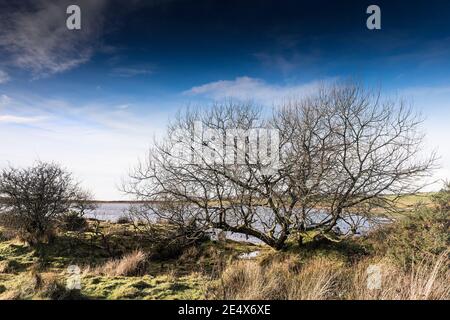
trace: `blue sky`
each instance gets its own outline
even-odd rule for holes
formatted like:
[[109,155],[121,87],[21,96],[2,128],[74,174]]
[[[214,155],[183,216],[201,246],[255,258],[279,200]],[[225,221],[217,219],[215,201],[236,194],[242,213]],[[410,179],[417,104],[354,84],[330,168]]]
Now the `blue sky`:
[[[204,104],[225,98],[252,99],[257,103],[269,106],[287,96],[307,94],[319,83],[352,77],[369,86],[380,87],[385,95],[404,97],[426,116],[425,129],[429,133],[425,153],[436,148],[441,156],[441,168],[434,177],[450,179],[449,123],[450,117],[450,3],[446,1],[419,1],[413,4],[409,1],[305,1],[207,0],[95,1],[0,1],[0,167],[8,164],[27,165],[36,159],[57,161],[72,170],[99,199],[117,199],[123,197],[116,187],[139,156],[143,156],[154,136],[161,135],[170,117],[179,109],[189,104]],[[66,9],[69,4],[79,4],[82,12],[82,30],[70,31],[65,27]],[[366,29],[366,7],[375,3],[381,7],[382,30]]]

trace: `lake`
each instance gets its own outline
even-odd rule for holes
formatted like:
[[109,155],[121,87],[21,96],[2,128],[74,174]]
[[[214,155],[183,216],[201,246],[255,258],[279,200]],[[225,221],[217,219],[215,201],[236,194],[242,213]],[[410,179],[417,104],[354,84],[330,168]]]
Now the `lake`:
[[[128,215],[126,214],[130,206],[136,204],[128,203],[99,203],[96,209],[87,213],[85,217],[107,221],[116,222],[120,217]],[[350,219],[356,220],[360,220],[360,225],[357,230],[362,235],[381,223],[385,223],[389,220],[379,218],[374,221],[370,221],[357,215],[353,215]],[[238,234],[230,232],[226,232],[227,238],[237,241],[242,241],[254,243],[262,243],[259,239],[241,234]],[[341,232],[345,233],[350,230],[350,225],[342,220],[338,220],[337,227]],[[319,212],[314,215],[313,222],[318,222],[324,218],[324,214]],[[217,238],[218,230],[213,230],[212,235],[213,239]],[[261,210],[269,210],[269,209],[261,207]],[[264,217],[264,214],[260,215]]]

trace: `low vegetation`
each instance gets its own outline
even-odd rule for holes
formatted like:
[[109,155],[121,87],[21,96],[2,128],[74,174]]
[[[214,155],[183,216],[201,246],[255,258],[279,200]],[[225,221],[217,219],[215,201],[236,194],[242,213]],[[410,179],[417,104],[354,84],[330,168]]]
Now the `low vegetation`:
[[11,227],[25,241],[30,244],[37,244],[52,241],[58,226],[68,229],[81,228],[79,224],[84,212],[92,207],[89,193],[81,189],[70,173],[60,166],[53,163],[37,162],[32,166],[25,168],[18,168],[12,167],[4,169],[0,172],[0,195],[4,200],[0,202],[0,222],[4,225]]
[[[55,235],[54,241],[31,246],[15,235],[13,231],[4,227],[0,227],[0,299],[197,299],[204,298],[204,290],[212,275],[223,262],[236,259],[240,254],[256,250],[268,250],[254,245],[231,242],[219,243],[207,241],[188,247],[183,246],[169,255],[166,251],[162,254],[160,245],[151,241],[144,235],[135,230],[133,225],[103,222],[96,220],[87,220],[88,227],[82,232],[62,231]],[[74,265],[80,267],[81,290],[67,290],[68,281],[72,275],[69,267]],[[168,225],[160,225],[161,230],[166,230]]]
[[[53,242],[31,246],[14,236],[14,232],[3,226],[0,231],[0,299],[415,299],[450,299],[449,213],[446,207],[435,202],[435,207],[422,206],[413,213],[389,225],[381,227],[362,237],[345,238],[337,242],[327,240],[304,242],[300,247],[296,241],[289,242],[285,250],[277,251],[266,245],[258,245],[229,241],[215,241],[207,240],[189,245],[184,244],[170,255],[162,255],[160,245],[135,229],[132,223],[123,224],[86,220],[87,227],[82,231],[60,231]],[[79,267],[80,290],[66,286],[72,275],[70,269],[71,264]],[[380,271],[380,287],[370,288],[368,271],[375,267]],[[161,234],[170,229],[167,224],[152,225]],[[258,255],[242,255],[256,251]]]
[[[256,261],[238,261],[231,264],[226,268],[214,286],[210,287],[207,296],[214,299],[280,299],[309,300],[332,299],[353,299],[364,300],[368,299],[409,300],[432,299],[450,299],[450,278],[448,251],[432,260],[413,264],[406,270],[401,268],[387,260],[377,257],[370,257],[351,263],[340,260],[336,260],[320,256],[304,261],[293,255],[289,255],[283,260],[262,264]],[[379,289],[369,289],[367,272],[372,265],[380,268],[382,280]]]

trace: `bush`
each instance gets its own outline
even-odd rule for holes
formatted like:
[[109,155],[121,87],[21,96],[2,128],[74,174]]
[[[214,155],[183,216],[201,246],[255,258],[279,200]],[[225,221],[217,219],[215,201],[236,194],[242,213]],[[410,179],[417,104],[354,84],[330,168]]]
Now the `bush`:
[[443,189],[439,192],[434,195],[433,195],[432,199],[437,209],[438,210],[446,212],[450,212],[450,183],[446,183]]
[[88,227],[88,223],[86,219],[81,215],[77,212],[70,212],[67,214],[63,214],[59,222],[59,228],[64,231],[85,231]]
[[117,219],[116,223],[121,224],[128,224],[132,223],[131,219],[129,217],[125,216],[121,216]]
[[183,253],[186,248],[197,245],[206,241],[209,240],[209,236],[194,224],[192,224],[185,226],[168,222],[160,223],[156,224],[148,221],[142,222],[135,218],[134,223],[135,229],[138,235],[143,238],[147,242],[152,244],[150,258],[156,260],[165,260],[178,258]]
[[168,237],[154,242],[151,250],[150,258],[156,260],[166,260],[179,258],[184,253],[186,249],[199,244],[207,240],[204,238],[200,238],[195,241],[182,235],[177,235],[175,234],[172,238]]
[[81,214],[93,205],[88,201],[89,195],[80,189],[78,185],[73,179],[71,174],[56,164],[39,162],[35,165],[26,169],[8,168],[3,170],[0,174],[0,196],[3,200],[0,204],[0,219],[2,224],[15,230],[26,241],[31,244],[50,241],[53,237],[59,219],[65,214],[72,211]]
[[450,224],[449,213],[446,211],[436,210],[422,207],[395,222],[372,233],[369,238],[377,254],[385,253],[387,256],[392,258],[403,266],[407,268],[414,262],[419,262],[423,260],[431,260],[446,251],[450,245]]
[[[17,231],[16,231],[9,229],[5,229],[1,230],[0,228],[0,242],[3,241],[8,241],[13,239],[17,237]],[[0,219],[0,223],[1,225],[1,221]],[[1,218],[1,214],[0,216]]]

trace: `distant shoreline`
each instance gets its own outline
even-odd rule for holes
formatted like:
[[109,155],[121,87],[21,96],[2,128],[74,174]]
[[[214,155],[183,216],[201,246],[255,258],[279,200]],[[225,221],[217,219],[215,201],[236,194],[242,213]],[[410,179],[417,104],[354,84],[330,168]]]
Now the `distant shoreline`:
[[159,203],[159,201],[145,201],[127,200],[90,200],[92,201],[87,201],[88,203],[105,204],[147,204],[152,204]]

